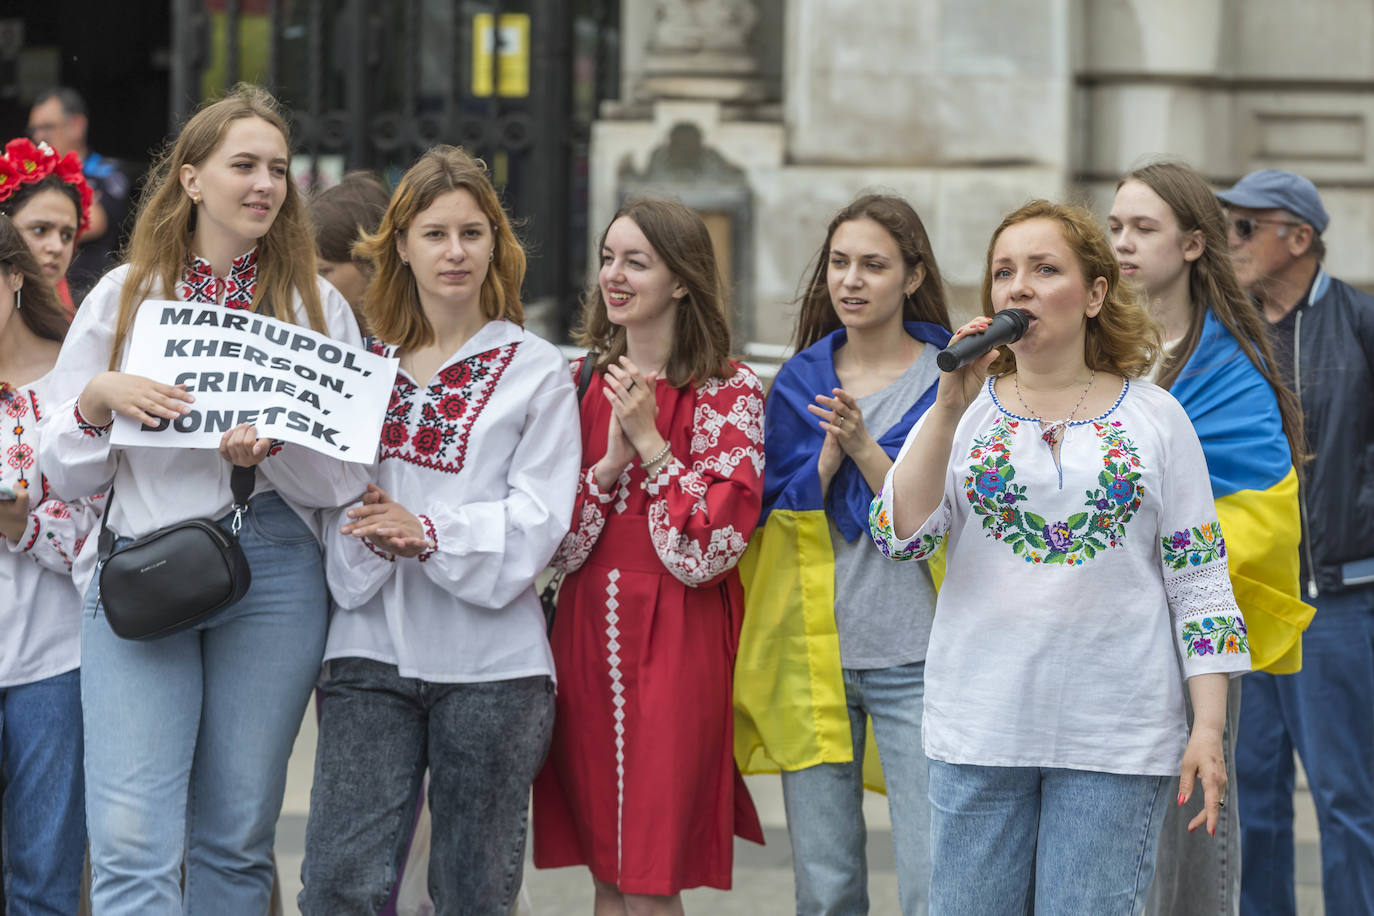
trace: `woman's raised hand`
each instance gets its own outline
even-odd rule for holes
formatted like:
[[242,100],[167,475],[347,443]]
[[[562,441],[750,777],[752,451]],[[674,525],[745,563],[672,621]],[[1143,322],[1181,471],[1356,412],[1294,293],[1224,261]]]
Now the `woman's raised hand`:
[[148,426],[157,426],[160,419],[171,420],[187,413],[195,399],[183,385],[167,385],[142,376],[113,371],[106,371],[97,375],[88,382],[80,397],[78,404],[82,417],[89,423],[102,427],[111,422],[115,413],[123,414]]
[[[968,408],[986,382],[987,369],[997,357],[998,351],[994,350],[954,372],[941,372],[936,402],[936,406],[960,415]],[[984,316],[978,316],[954,332],[951,343],[966,336],[982,333],[990,324],[992,319]]]
[[639,455],[646,460],[659,452],[665,442],[656,427],[657,407],[655,394],[657,379],[655,373],[644,373],[626,356],[621,356],[618,364],[610,364],[606,373],[603,393],[610,403],[626,437]]
[[854,457],[875,443],[866,428],[862,411],[855,398],[840,388],[833,388],[831,396],[820,394],[815,396],[816,404],[808,405],[808,410],[819,419],[820,428],[830,434],[845,453]]
[[385,491],[373,484],[369,484],[362,505],[346,510],[346,517],[352,520],[339,528],[342,534],[360,538],[366,537],[380,549],[398,556],[409,557],[417,556],[432,546],[426,538],[424,528],[419,519],[390,497]]

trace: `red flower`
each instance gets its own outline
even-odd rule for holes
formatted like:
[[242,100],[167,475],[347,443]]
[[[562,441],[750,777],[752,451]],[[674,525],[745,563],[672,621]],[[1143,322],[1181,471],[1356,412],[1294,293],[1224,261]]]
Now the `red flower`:
[[19,187],[21,183],[21,176],[17,166],[5,157],[0,157],[0,200],[8,199]]
[[442,445],[443,435],[441,430],[435,427],[427,426],[417,430],[412,438],[412,444],[415,451],[423,455],[432,455],[439,451]]
[[404,444],[408,437],[408,432],[404,423],[392,421],[383,425],[381,436],[381,440],[384,446],[391,448],[396,448]]
[[446,368],[439,373],[439,379],[447,388],[460,388],[469,384],[472,378],[471,369],[464,363],[460,362]]
[[462,416],[466,409],[466,401],[461,395],[453,394],[444,397],[439,403],[437,409],[439,414],[451,421],[456,420]]
[[45,144],[41,147],[35,145],[28,138],[17,138],[6,144],[6,155],[19,172],[20,180],[25,183],[36,183],[51,173],[55,164],[56,157],[51,148]]

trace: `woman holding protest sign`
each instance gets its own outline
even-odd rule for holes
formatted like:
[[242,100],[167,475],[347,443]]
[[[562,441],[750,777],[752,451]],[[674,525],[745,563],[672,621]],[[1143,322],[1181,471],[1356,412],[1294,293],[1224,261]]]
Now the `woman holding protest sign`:
[[35,459],[38,423],[48,416],[51,370],[67,325],[53,289],[15,224],[0,215],[0,417],[0,451],[7,459],[0,469],[0,623],[6,636],[0,645],[0,760],[3,764],[4,862],[9,913],[77,912],[85,842],[79,659],[81,597],[71,583],[71,559],[96,522],[97,514],[89,500],[63,502],[49,489],[45,466]]
[[402,178],[378,230],[356,249],[375,266],[363,305],[378,353],[400,358],[373,483],[328,532],[328,577],[335,604],[325,655],[324,697],[300,901],[304,914],[375,914],[387,900],[408,842],[422,776],[429,769],[432,840],[428,881],[438,913],[508,913],[519,891],[530,785],[545,755],[553,722],[553,665],[534,582],[567,532],[578,483],[579,436],[573,386],[566,362],[555,347],[524,330],[520,293],[526,260],[482,164],[455,147],[439,146],[424,154]]
[[314,249],[300,195],[290,180],[288,130],[272,96],[255,87],[243,86],[193,115],[155,168],[140,207],[126,263],[105,276],[88,296],[67,338],[52,377],[53,419],[44,429],[41,451],[59,494],[84,496],[112,486],[108,523],[124,542],[198,515],[231,525],[231,469],[255,467],[255,489],[237,538],[254,577],[245,595],[207,620],[160,639],[124,640],[111,631],[95,575],[97,539],[88,538],[75,563],[75,578],[87,594],[82,626],[82,698],[94,911],[103,914],[178,914],[193,908],[246,914],[266,912],[272,881],[272,848],[287,761],[323,651],[328,598],[312,510],[352,501],[365,487],[364,469],[304,448],[258,437],[252,425],[235,426],[221,437],[219,451],[111,445],[111,429],[116,413],[151,427],[187,414],[195,398],[185,387],[119,371],[135,338],[134,318],[146,300],[175,299],[223,310],[248,310],[356,343],[359,335],[346,301],[317,278]]

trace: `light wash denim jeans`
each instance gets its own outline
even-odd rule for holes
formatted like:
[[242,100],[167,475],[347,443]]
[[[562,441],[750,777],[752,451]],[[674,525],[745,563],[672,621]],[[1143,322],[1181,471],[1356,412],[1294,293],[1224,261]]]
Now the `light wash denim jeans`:
[[1140,916],[1150,889],[1159,837],[1167,805],[1176,797],[1176,777],[1126,775],[1052,768],[957,765],[931,760],[930,769],[933,862],[931,916]]
[[1374,587],[1367,586],[1324,595],[1312,602],[1318,609],[1303,637],[1303,667],[1295,674],[1277,676],[1259,672],[1247,675],[1237,754],[1243,864],[1241,913],[1245,916],[1290,916],[1297,912],[1294,882],[1295,855],[1293,829],[1294,749],[1303,762],[1316,810],[1320,836],[1324,907],[1328,915],[1374,913]]
[[9,916],[69,916],[77,912],[86,839],[82,771],[82,742],[79,670],[74,670],[47,679],[0,689],[0,757],[3,761],[4,884],[6,900],[3,909]]
[[[328,601],[320,547],[308,528],[274,492],[255,497],[239,537],[253,573],[252,587],[241,600],[195,628],[153,641],[128,641],[113,635],[98,602],[98,579],[89,588],[82,634],[82,696],[94,916],[176,916],[183,913],[246,916],[266,913],[273,880],[272,848],[285,785],[286,766],[323,653]],[[180,886],[183,854],[186,868],[184,897]]]
[[[1151,916],[1236,916],[1240,907],[1241,880],[1240,795],[1236,773],[1236,748],[1241,701],[1241,687],[1246,678],[1231,678],[1228,685],[1227,715],[1222,739],[1228,780],[1227,803],[1218,820],[1215,835],[1209,835],[1203,826],[1189,833],[1187,825],[1204,807],[1204,794],[1200,782],[1195,784],[1193,795],[1184,806],[1168,805],[1157,856],[1155,875],[1146,911]],[[1185,688],[1189,731],[1193,723],[1193,710]]]
[[371,916],[381,910],[393,888],[411,836],[422,775],[429,768],[432,841],[427,885],[439,916],[509,916],[521,885],[531,783],[547,755],[555,713],[552,679],[543,676],[474,683],[437,683],[399,676],[396,666],[356,657],[328,661],[322,686],[324,695],[299,903],[304,916]]
[[923,916],[927,913],[930,878],[930,812],[927,783],[927,762],[922,749],[921,725],[923,712],[924,662],[888,668],[843,671],[853,746],[854,762],[820,765],[781,774],[792,856],[798,916],[850,916],[868,913],[866,830],[862,807],[864,789],[862,777],[867,719],[871,717],[883,772],[891,818],[900,902],[904,916]]

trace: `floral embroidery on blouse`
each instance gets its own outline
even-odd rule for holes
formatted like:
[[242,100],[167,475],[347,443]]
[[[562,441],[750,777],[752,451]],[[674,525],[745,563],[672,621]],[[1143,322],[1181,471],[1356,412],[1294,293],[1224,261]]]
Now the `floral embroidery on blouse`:
[[[398,371],[381,434],[381,460],[393,458],[423,467],[455,474],[463,469],[471,429],[492,395],[498,382],[520,346],[518,341],[459,360],[441,370],[430,385],[423,389]],[[370,349],[379,352],[375,344]]]
[[183,301],[221,304],[229,308],[251,310],[256,287],[257,253],[256,248],[233,260],[228,276],[216,277],[209,262],[197,256],[192,256],[176,292]]
[[1178,531],[1160,538],[1164,565],[1170,569],[1177,570],[1189,565],[1196,566],[1226,558],[1226,549],[1219,522],[1213,522]]
[[869,520],[870,533],[879,551],[886,557],[893,560],[926,559],[938,549],[944,538],[944,533],[934,534],[922,534],[903,549],[893,550],[890,544],[898,541],[881,493],[870,503]]
[[1210,616],[1195,620],[1184,622],[1181,632],[1187,658],[1200,657],[1217,654],[1240,654],[1249,652],[1248,635],[1243,618],[1239,616]]
[[965,493],[974,513],[982,517],[982,528],[994,539],[1005,543],[1028,563],[1081,565],[1101,551],[1119,546],[1125,537],[1127,524],[1142,503],[1141,465],[1135,445],[1123,434],[1120,421],[1090,423],[1092,430],[1101,441],[1103,466],[1096,489],[1086,491],[1085,511],[1052,522],[1023,506],[1027,499],[1026,486],[1016,484],[1010,444],[1020,421],[1001,416],[987,434],[973,441],[969,457],[974,460],[964,481]]

